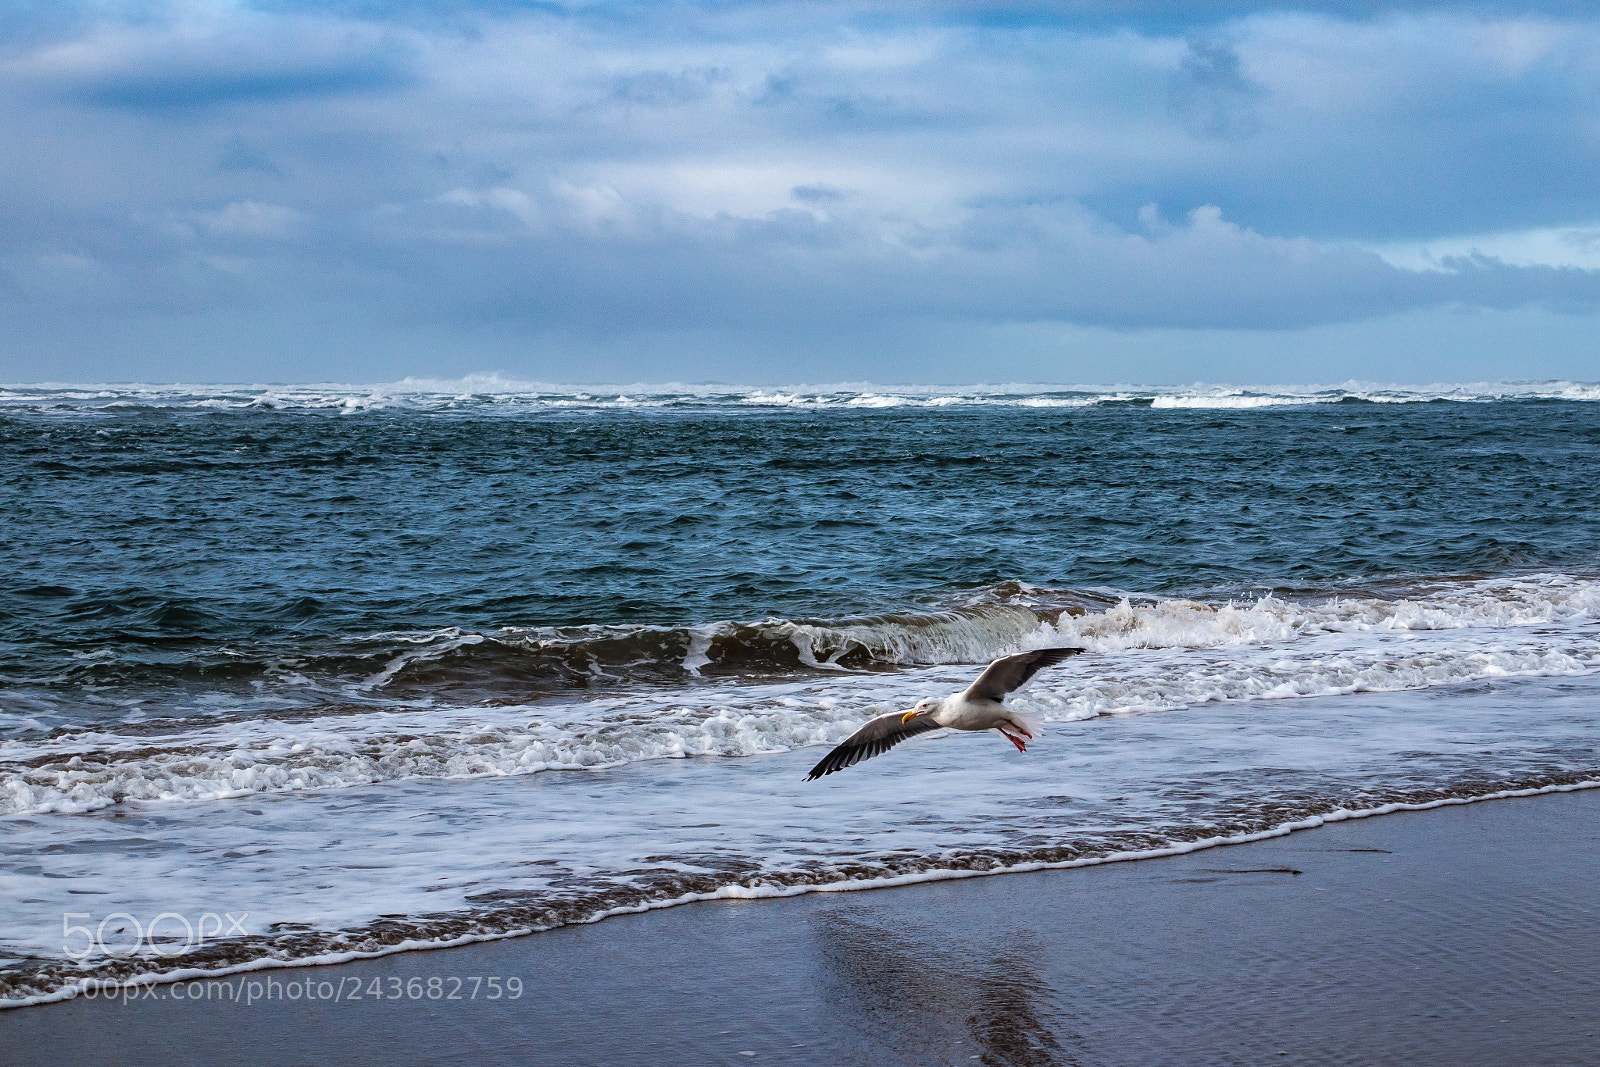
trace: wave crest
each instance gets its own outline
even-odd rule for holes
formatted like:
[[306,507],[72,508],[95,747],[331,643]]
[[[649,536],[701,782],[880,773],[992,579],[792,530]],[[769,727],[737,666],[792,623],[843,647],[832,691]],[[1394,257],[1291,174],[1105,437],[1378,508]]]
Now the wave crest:
[[1250,410],[1324,404],[1600,400],[1600,383],[1557,380],[1461,383],[1408,386],[1353,382],[1332,386],[1259,386],[1198,385],[1178,388],[1162,387],[1038,384],[944,386],[799,385],[779,388],[671,383],[591,386],[517,381],[491,376],[473,376],[450,381],[415,379],[372,385],[328,383],[300,385],[14,384],[0,387],[0,411],[66,416],[81,413],[109,415],[154,410],[204,413],[267,412],[338,415],[405,412],[460,416],[619,409],[793,409],[856,411],[966,407],[1064,408],[1098,406]]
[[[1019,648],[1081,643],[1090,653],[1046,674],[1015,699],[1021,711],[1056,721],[1205,704],[1418,689],[1500,678],[1578,676],[1600,671],[1600,640],[1590,622],[1600,614],[1600,582],[1557,575],[1481,582],[1395,599],[1348,597],[1305,603],[1272,597],[1246,603],[1121,599],[1094,612],[1066,605],[1067,594],[1018,586],[997,587],[963,611],[826,624],[783,621],[583,636],[522,632],[489,639],[458,631],[378,635],[407,648],[362,684],[373,690],[409,684],[434,689],[458,656],[538,662],[546,656],[572,670],[593,668],[602,649],[641,669],[677,672],[680,685],[608,687],[584,696],[528,703],[439,704],[352,702],[275,716],[252,704],[250,719],[219,723],[214,715],[0,742],[0,813],[88,811],[124,801],[200,800],[411,779],[512,775],[692,756],[751,756],[840,741],[867,716],[965,685],[978,665]],[[742,670],[755,661],[765,678],[735,683],[712,666]],[[800,665],[792,674],[773,670],[778,662]]]

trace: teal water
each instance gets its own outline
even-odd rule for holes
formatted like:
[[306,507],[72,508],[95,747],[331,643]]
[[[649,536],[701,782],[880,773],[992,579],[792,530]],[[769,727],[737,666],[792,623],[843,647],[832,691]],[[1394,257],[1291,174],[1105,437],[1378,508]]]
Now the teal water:
[[[554,390],[14,387],[0,391],[0,876],[15,909],[0,924],[0,1001],[56,995],[80,978],[306,958],[534,928],[696,894],[785,892],[1156,849],[1353,810],[1567,785],[1600,778],[1593,679],[1600,670],[1600,390],[1563,384],[1468,390],[1170,391],[1047,389],[579,392]],[[1013,699],[1052,726],[1024,757],[992,737],[929,737],[820,783],[801,784],[810,763],[870,715],[961,687],[993,656],[1058,643],[1088,648]],[[61,913],[249,913],[258,925],[219,944],[64,954]]]

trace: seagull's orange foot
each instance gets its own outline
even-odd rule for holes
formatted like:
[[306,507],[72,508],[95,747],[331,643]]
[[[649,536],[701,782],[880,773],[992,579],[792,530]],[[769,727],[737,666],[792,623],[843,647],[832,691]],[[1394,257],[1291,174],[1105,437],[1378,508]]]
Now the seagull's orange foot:
[[1019,751],[1026,752],[1026,746],[1023,740],[1013,735],[1003,732],[1003,736],[1012,742]]

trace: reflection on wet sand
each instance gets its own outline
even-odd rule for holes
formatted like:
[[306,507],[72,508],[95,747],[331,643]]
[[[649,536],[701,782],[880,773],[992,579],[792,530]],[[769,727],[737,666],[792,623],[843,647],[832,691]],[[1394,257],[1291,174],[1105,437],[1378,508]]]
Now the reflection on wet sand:
[[996,1067],[1051,1067],[1078,1062],[1062,1044],[1075,1045],[1078,1035],[1064,1031],[1059,1012],[1052,1010],[1053,990],[1038,976],[1037,949],[1025,933],[996,930],[992,941],[995,951],[966,942],[954,946],[950,929],[935,923],[897,922],[892,928],[874,920],[881,913],[863,908],[858,916],[822,913],[811,923],[811,933],[834,987],[826,994],[843,1019],[872,1039],[929,1062],[979,1062]]

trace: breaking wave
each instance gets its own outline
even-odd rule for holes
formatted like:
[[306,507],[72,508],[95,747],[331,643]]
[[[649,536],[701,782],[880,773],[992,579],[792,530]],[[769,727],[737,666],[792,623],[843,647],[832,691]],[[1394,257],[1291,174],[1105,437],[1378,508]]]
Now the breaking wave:
[[322,384],[292,385],[15,384],[0,386],[0,412],[49,414],[120,413],[154,410],[205,412],[252,411],[347,414],[393,411],[492,415],[536,411],[631,409],[806,409],[855,410],[1009,406],[1030,408],[1110,406],[1138,406],[1165,409],[1260,409],[1344,403],[1391,403],[1600,400],[1600,382],[1520,381],[1407,386],[1354,382],[1333,386],[1260,386],[1199,385],[1179,387],[1019,384],[963,386],[875,386],[859,384],[766,388],[730,385],[636,384],[625,386],[581,386],[507,380],[496,376],[471,376],[450,381],[413,379],[379,385]]
[[507,627],[479,632],[458,627],[373,633],[291,657],[276,649],[254,657],[234,646],[211,656],[197,651],[181,662],[139,660],[136,652],[82,652],[59,681],[95,684],[180,681],[186,675],[203,681],[249,680],[288,696],[303,691],[356,701],[376,696],[400,699],[428,695],[475,701],[524,698],[569,689],[655,682],[670,684],[717,678],[766,679],[798,674],[982,663],[1011,651],[1066,641],[1104,654],[1131,649],[1205,649],[1287,642],[1323,634],[1517,627],[1600,615],[1600,581],[1565,575],[1534,576],[1421,586],[1387,595],[1336,595],[1304,600],[1272,594],[1245,600],[1158,599],[1098,590],[1060,590],[1006,582],[980,591],[946,610],[837,619],[721,621],[689,626],[631,626]]
[[[493,638],[456,631],[381,636],[406,646],[381,669],[351,686],[368,694],[409,680],[430,686],[461,657],[516,657],[597,671],[627,667],[677,675],[677,685],[605,689],[595,694],[537,701],[458,705],[352,702],[270,714],[252,702],[248,718],[219,722],[213,712],[0,741],[0,814],[91,811],[122,802],[192,801],[420,779],[481,777],[612,766],[662,758],[751,756],[838,742],[870,715],[967,682],[974,666],[1015,650],[1061,644],[1082,645],[1089,653],[1045,674],[1015,699],[1026,713],[1057,721],[1206,704],[1421,689],[1497,678],[1578,676],[1600,671],[1600,582],[1561,575],[1471,582],[1405,598],[1337,597],[1307,603],[1267,596],[1247,603],[1122,599],[1089,611],[1090,595],[1007,585],[984,592],[983,603],[940,614],[819,623],[784,621],[602,634],[502,632]],[[755,662],[765,680],[718,678],[712,665],[746,667]]]

